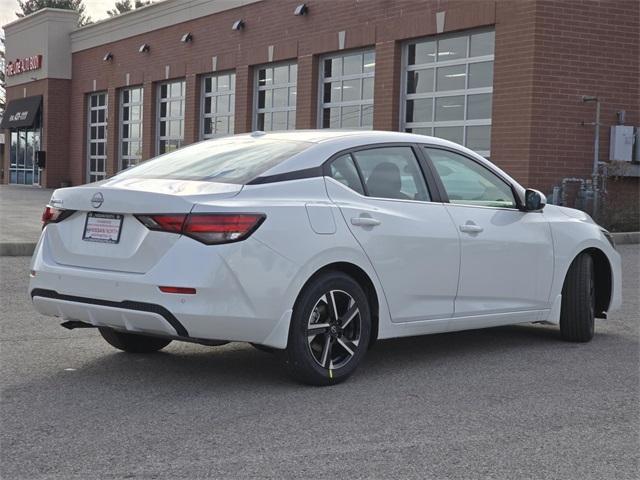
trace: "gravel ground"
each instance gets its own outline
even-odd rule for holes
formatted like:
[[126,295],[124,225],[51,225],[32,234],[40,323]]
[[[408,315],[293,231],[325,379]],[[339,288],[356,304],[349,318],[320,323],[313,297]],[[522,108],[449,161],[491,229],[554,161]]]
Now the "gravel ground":
[[589,344],[562,343],[557,328],[539,325],[498,328],[379,342],[349,382],[330,388],[305,387],[290,381],[274,357],[243,344],[209,347],[174,342],[163,353],[138,357],[116,352],[92,330],[64,331],[55,319],[40,317],[32,308],[26,294],[28,258],[0,258],[1,291],[0,352],[0,474],[2,479],[229,478],[371,478],[542,479],[638,479],[640,443],[639,410],[639,280],[640,248],[636,245],[621,245],[624,265],[624,307],[607,321],[598,321],[596,338]]

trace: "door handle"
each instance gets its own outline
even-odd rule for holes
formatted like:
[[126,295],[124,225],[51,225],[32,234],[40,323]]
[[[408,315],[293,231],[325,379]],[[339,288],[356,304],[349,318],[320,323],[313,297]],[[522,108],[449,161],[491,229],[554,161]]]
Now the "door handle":
[[485,230],[481,226],[473,224],[464,224],[466,225],[461,225],[459,226],[459,230],[464,233],[470,233],[470,234],[483,232],[481,231]]
[[377,226],[381,224],[380,220],[370,217],[365,217],[362,216],[358,217],[352,217],[351,220],[351,224],[355,226],[370,227],[372,227]]

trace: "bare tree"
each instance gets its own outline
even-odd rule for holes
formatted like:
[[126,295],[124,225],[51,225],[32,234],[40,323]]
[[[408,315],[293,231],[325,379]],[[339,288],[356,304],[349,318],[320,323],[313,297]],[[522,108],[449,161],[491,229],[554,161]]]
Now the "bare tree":
[[152,3],[152,1],[148,0],[137,0],[132,4],[131,0],[124,0],[120,1],[116,1],[114,6],[115,8],[107,11],[107,14],[112,17],[143,7]]
[[18,0],[18,4],[21,11],[15,13],[19,17],[23,17],[44,8],[54,8],[71,10],[75,10],[79,15],[79,19],[78,24],[81,26],[91,23],[91,19],[85,12],[85,6],[82,0]]

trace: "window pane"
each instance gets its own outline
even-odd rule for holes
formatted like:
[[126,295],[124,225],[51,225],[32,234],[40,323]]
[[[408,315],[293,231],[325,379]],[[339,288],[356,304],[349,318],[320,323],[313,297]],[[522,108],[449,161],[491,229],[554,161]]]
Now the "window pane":
[[282,111],[280,112],[274,112],[272,115],[272,130],[287,130],[287,111]]
[[365,99],[373,99],[374,89],[374,79],[372,78],[364,78],[363,81],[363,85],[362,98]]
[[437,137],[454,142],[461,145],[463,144],[463,127],[436,127],[434,130],[434,136]]
[[294,63],[289,66],[289,83],[296,83],[297,81],[297,65],[298,64]]
[[346,107],[342,107],[341,118],[341,128],[357,128],[360,124],[360,106],[348,106]]
[[283,66],[278,66],[273,69],[273,84],[284,84],[288,83],[289,79],[289,68],[288,64]]
[[434,89],[434,69],[426,69],[424,70],[411,71],[407,73],[407,93],[411,94],[416,93],[431,93]]
[[352,101],[361,99],[361,79],[356,79],[354,80],[344,80],[342,87],[343,96],[342,101]]
[[487,94],[469,95],[467,98],[467,119],[491,119],[492,98],[492,94]]
[[470,57],[475,57],[473,56],[494,55],[495,34],[492,30],[491,32],[487,32],[474,34],[471,35],[470,44]]
[[496,175],[476,162],[462,155],[440,149],[427,148],[426,150],[434,165],[442,181],[451,203],[514,208],[516,204],[510,187]]
[[407,147],[384,147],[355,152],[354,157],[364,178],[367,196],[406,200],[430,200],[420,168],[411,148]]
[[337,57],[339,58],[326,59],[324,63],[324,74],[325,78],[336,76],[340,76],[342,71],[342,57]]
[[357,54],[355,55],[350,55],[343,57],[343,75],[349,75],[358,74],[362,73],[363,59],[362,54]]
[[288,104],[288,88],[279,88],[273,90],[273,107],[277,108],[278,107],[286,107]]
[[456,65],[458,66],[443,67],[437,68],[437,81],[436,88],[438,91],[457,90],[461,90],[465,88],[466,72],[466,65]]
[[365,52],[363,58],[363,72],[367,73],[369,72],[373,72],[375,68],[375,52]]
[[405,131],[407,133],[411,133],[415,134],[431,136],[432,134],[432,128],[430,127],[414,127],[410,128],[406,128]]
[[469,88],[490,87],[493,85],[493,62],[481,62],[479,63],[473,63],[469,65]]
[[464,120],[464,96],[452,96],[450,97],[440,97],[435,99],[435,121],[447,121]]
[[217,88],[215,88],[219,91],[224,90],[228,90],[229,88],[229,76],[227,75],[221,75],[217,76]]
[[332,162],[330,168],[330,176],[339,182],[361,194],[364,194],[364,190],[354,163],[350,155],[343,155]]
[[418,64],[433,63],[435,60],[436,41],[427,41],[409,45],[408,50],[408,64],[411,65]]
[[491,126],[468,126],[466,129],[466,142],[465,146],[470,149],[476,151],[482,151],[486,152],[490,151],[490,146]]
[[433,98],[427,98],[425,99],[408,100],[406,103],[406,122],[431,122],[433,114]]
[[362,127],[366,127],[371,128],[373,125],[373,106],[371,105],[366,105],[362,107]]
[[446,61],[467,57],[467,36],[462,37],[456,37],[443,39],[438,41],[438,52],[437,61]]
[[340,116],[340,107],[335,107],[333,108],[327,108],[323,109],[323,128],[339,128]]

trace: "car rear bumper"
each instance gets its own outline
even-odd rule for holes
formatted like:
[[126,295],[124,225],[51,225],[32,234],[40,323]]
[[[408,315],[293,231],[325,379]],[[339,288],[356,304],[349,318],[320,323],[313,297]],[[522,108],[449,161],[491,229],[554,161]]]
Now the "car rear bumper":
[[[29,290],[36,311],[44,315],[79,321],[98,327],[106,327],[136,333],[165,336],[193,341],[246,341],[283,349],[286,345],[292,301],[283,293],[292,276],[293,266],[261,244],[250,239],[240,243],[211,248],[187,238],[181,238],[151,270],[143,274],[93,269],[62,265],[55,262],[47,246],[46,236],[42,236],[32,260],[32,275]],[[193,287],[197,294],[163,293],[158,286]],[[274,265],[280,268],[268,270]]]

